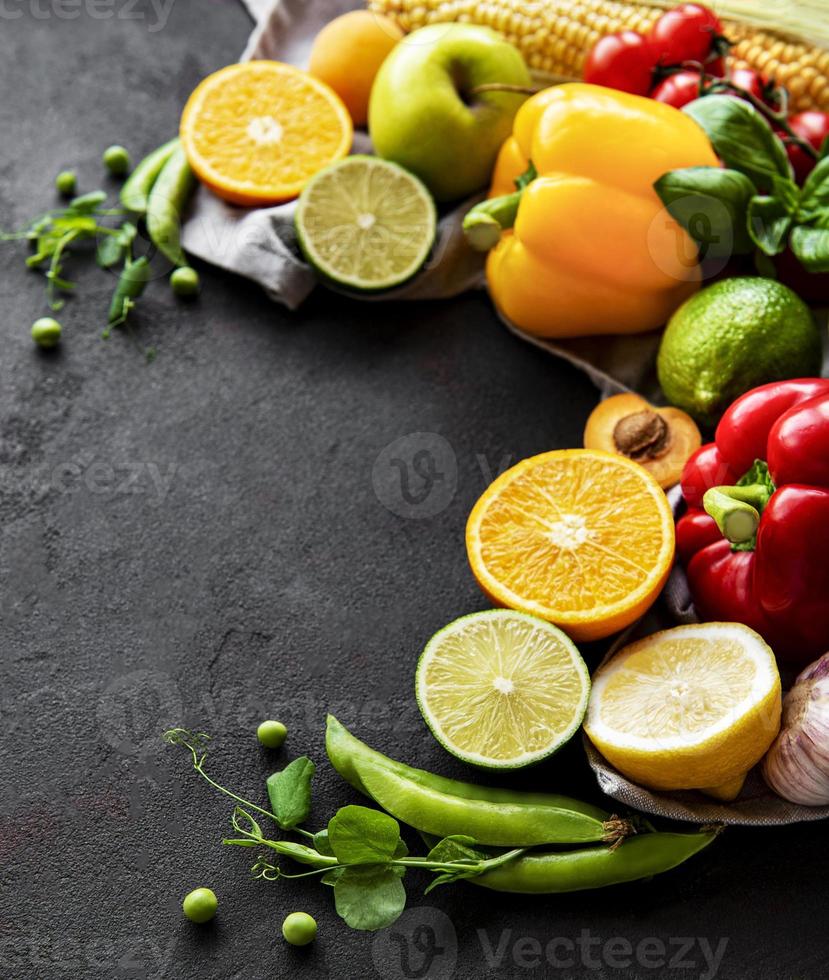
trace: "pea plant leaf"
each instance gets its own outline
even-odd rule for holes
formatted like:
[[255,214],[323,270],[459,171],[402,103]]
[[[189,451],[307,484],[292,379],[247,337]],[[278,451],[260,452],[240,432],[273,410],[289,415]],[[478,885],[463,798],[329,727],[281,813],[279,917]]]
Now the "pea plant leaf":
[[437,863],[447,863],[470,862],[471,866],[468,870],[459,869],[442,872],[432,880],[425,890],[424,894],[428,894],[438,886],[474,876],[481,872],[481,862],[486,861],[489,855],[474,847],[476,843],[474,838],[464,835],[451,835],[441,840],[430,849],[426,860]]
[[315,771],[315,764],[308,758],[303,756],[294,760],[280,772],[273,773],[267,780],[267,789],[272,811],[276,818],[278,825],[284,830],[291,829],[306,820],[310,811],[311,801],[311,781]]
[[106,201],[106,192],[102,190],[97,190],[76,197],[71,200],[66,208],[67,213],[82,214],[89,214],[96,210],[100,205]]
[[406,893],[400,876],[392,869],[383,866],[370,865],[363,867],[346,867],[333,884],[336,911],[352,929],[373,931],[387,927],[397,920],[405,907]]
[[784,201],[777,197],[757,195],[750,201],[748,211],[748,230],[753,241],[760,250],[768,256],[778,255],[785,249],[788,235],[793,220],[790,212]]
[[395,857],[400,841],[400,828],[398,822],[386,813],[361,806],[350,805],[341,808],[331,819],[328,826],[328,839],[334,854],[341,863],[349,865],[378,864],[387,862]]
[[314,845],[319,853],[329,856],[333,856],[334,854],[330,844],[328,830],[325,829],[314,834]]
[[101,268],[111,268],[119,263],[122,259],[124,252],[124,247],[118,239],[118,236],[106,234],[99,240],[96,251],[96,261]]
[[734,254],[748,254],[754,249],[747,227],[747,211],[750,200],[757,194],[754,184],[746,175],[737,170],[712,167],[689,167],[667,173],[654,182],[654,188],[671,215],[699,245],[702,257],[727,258]]
[[463,835],[451,835],[440,840],[428,853],[427,860],[436,862],[479,861],[486,860],[488,855],[482,851],[474,848],[476,842],[474,838]]
[[701,127],[709,138],[717,154],[728,168],[738,170],[750,178],[759,189],[766,191],[772,190],[773,175],[791,179],[792,172],[784,144],[774,133],[764,118],[750,103],[731,95],[708,95],[684,106],[682,111],[691,116]]

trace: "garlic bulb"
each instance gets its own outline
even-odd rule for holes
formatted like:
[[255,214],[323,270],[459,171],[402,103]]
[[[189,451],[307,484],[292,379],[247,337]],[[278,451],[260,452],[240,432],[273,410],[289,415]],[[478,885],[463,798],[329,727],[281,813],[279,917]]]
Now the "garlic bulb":
[[763,773],[766,781],[780,796],[791,802],[807,805],[829,805],[829,652],[801,673],[783,700],[782,728],[763,761]]

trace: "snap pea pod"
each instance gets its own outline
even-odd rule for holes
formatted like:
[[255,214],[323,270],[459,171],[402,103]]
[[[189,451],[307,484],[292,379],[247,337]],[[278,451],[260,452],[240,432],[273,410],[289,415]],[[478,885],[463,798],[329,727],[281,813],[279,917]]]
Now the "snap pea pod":
[[150,191],[146,215],[147,228],[151,241],[175,266],[186,265],[186,259],[180,245],[181,217],[196,181],[183,150],[178,145],[164,164]]
[[165,143],[153,151],[140,161],[122,187],[120,193],[120,201],[124,207],[138,214],[146,213],[151,189],[162,169],[173,152],[180,145],[177,137]]
[[688,833],[646,833],[627,840],[618,848],[603,846],[557,852],[539,852],[522,855],[514,860],[468,880],[472,883],[496,891],[518,893],[558,893],[599,888],[645,878],[670,870],[711,844],[718,835],[717,829]]
[[349,733],[334,717],[328,715],[325,748],[334,767],[346,780],[396,818],[420,831],[442,837],[459,834],[472,836],[479,844],[512,847],[558,843],[567,844],[618,840],[632,832],[630,825],[598,808],[564,796],[482,787],[446,778],[404,765],[373,750]]
[[140,296],[144,290],[151,274],[147,258],[142,256],[127,264],[121,274],[111,301],[108,316],[108,322],[110,326],[118,325],[126,320],[130,307],[129,302]]

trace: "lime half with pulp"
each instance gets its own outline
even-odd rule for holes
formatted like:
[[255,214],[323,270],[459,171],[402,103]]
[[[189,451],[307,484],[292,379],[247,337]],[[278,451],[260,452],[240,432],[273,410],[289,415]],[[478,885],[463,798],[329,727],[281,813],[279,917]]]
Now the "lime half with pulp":
[[416,677],[416,695],[423,717],[437,739],[451,754],[467,762],[489,768],[515,768],[528,765],[550,755],[573,736],[581,724],[588,703],[590,684],[588,669],[572,640],[556,626],[533,616],[510,610],[492,610],[460,617],[433,636],[420,657]]
[[435,238],[437,217],[434,202],[422,182],[400,166],[376,157],[355,155],[320,171],[306,185],[299,199],[295,222],[300,247],[307,261],[326,278],[342,286],[361,291],[377,291],[397,286],[412,277],[426,261]]

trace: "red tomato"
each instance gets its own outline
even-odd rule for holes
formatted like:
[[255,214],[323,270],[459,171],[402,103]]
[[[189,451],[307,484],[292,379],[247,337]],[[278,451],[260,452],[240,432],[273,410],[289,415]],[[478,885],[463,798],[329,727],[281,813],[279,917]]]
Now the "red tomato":
[[722,34],[722,25],[716,15],[706,7],[693,3],[682,3],[660,16],[654,24],[650,33],[650,39],[659,64],[677,64],[687,61],[706,62],[711,53],[715,36]]
[[[788,121],[796,135],[810,143],[815,149],[819,151],[824,140],[829,134],[829,114],[818,111],[805,111],[790,117]],[[802,183],[814,167],[816,161],[802,149],[794,145],[787,144],[787,151],[795,172],[795,176],[798,183]]]
[[680,71],[663,79],[650,94],[652,99],[680,108],[700,97],[701,73],[694,71]]
[[618,34],[608,35],[600,39],[589,53],[584,70],[584,81],[639,95],[647,95],[650,90],[655,59],[648,40],[642,35],[633,31],[625,31]]
[[768,82],[761,74],[752,69],[746,68],[735,68],[729,73],[728,80],[748,92],[756,98],[762,101],[767,101],[767,94]]

